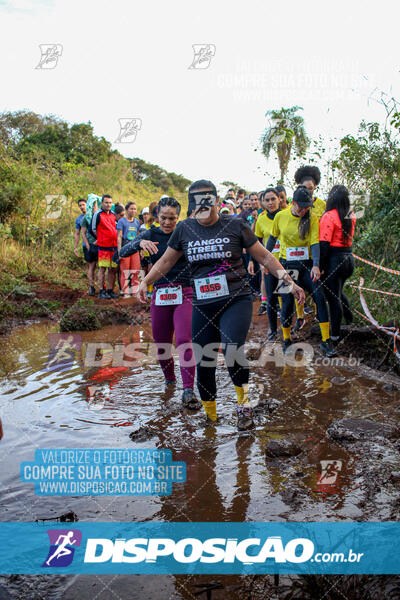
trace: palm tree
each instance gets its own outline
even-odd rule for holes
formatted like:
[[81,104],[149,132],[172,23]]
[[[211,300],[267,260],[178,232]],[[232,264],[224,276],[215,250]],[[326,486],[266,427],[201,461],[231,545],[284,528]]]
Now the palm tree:
[[264,156],[268,159],[272,150],[276,152],[278,157],[280,172],[280,179],[279,183],[284,183],[284,179],[287,172],[292,151],[294,146],[296,155],[300,157],[304,156],[309,145],[310,141],[306,134],[303,117],[297,114],[297,110],[303,110],[302,107],[296,106],[289,108],[282,108],[279,110],[270,110],[266,112],[265,116],[269,117],[269,124],[262,135],[261,140],[261,150]]

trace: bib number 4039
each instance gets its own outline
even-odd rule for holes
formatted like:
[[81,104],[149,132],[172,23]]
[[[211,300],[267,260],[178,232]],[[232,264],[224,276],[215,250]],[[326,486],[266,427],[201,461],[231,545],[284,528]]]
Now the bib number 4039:
[[300,260],[308,260],[309,258],[309,252],[308,247],[287,247],[286,250],[286,259],[287,261]]

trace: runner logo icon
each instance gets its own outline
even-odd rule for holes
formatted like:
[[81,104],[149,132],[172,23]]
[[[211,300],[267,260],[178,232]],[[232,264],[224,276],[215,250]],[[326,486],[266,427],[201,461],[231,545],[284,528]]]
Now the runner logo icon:
[[47,531],[50,542],[50,548],[46,559],[42,566],[43,567],[65,567],[71,564],[74,556],[75,548],[80,546],[82,539],[82,533],[80,530],[72,529],[52,529]]
[[39,44],[41,55],[38,65],[34,68],[39,69],[53,69],[57,66],[59,57],[62,55],[63,47],[61,44]]
[[139,118],[122,118],[118,119],[120,130],[117,138],[114,143],[133,143],[136,139],[137,133],[142,127],[142,120]]
[[192,46],[194,54],[193,60],[188,69],[207,69],[210,65],[212,59],[215,55],[216,51],[216,46],[213,44],[193,44]]

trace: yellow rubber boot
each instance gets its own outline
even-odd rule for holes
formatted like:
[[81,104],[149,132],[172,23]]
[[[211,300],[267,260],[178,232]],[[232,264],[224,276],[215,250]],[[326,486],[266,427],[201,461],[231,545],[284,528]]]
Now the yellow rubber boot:
[[299,319],[304,319],[304,305],[299,304],[297,300],[295,300],[296,310],[298,320]]
[[283,336],[284,340],[291,340],[291,328],[289,327],[282,327]]
[[254,426],[253,416],[253,412],[249,402],[248,395],[248,384],[244,384],[243,386],[235,386],[236,391],[237,395],[237,405],[236,409],[237,415],[237,426],[239,431],[250,429]]
[[206,415],[208,419],[214,422],[217,421],[216,402],[217,401],[202,401],[202,404],[204,408]]
[[323,323],[319,323],[320,327],[322,340],[323,342],[329,339],[330,337],[330,324],[329,322],[325,322]]
[[234,385],[237,395],[237,401],[238,405],[249,405],[248,392],[248,384],[245,384],[241,387]]

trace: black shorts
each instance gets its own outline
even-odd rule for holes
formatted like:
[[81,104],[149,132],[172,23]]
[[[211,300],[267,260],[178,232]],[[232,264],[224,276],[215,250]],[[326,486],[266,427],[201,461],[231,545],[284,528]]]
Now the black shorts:
[[94,245],[90,244],[90,249],[88,250],[85,244],[83,247],[84,257],[84,258],[87,263],[91,263],[99,261],[98,260],[98,249],[96,245]]

